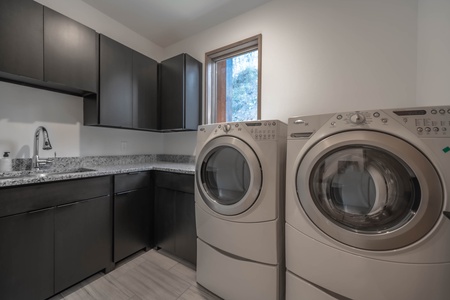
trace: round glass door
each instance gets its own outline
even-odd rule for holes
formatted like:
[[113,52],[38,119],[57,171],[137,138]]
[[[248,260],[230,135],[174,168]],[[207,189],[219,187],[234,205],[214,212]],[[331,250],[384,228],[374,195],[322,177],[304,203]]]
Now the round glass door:
[[358,248],[374,250],[385,250],[398,248],[411,244],[429,232],[439,218],[443,200],[442,189],[438,174],[426,157],[409,143],[389,135],[376,132],[354,131],[334,135],[323,140],[310,149],[300,163],[297,175],[297,192],[299,199],[309,218],[325,233],[341,242]]
[[226,215],[235,215],[246,211],[256,200],[259,194],[261,187],[262,179],[260,163],[252,149],[245,142],[233,137],[219,137],[209,142],[201,151],[197,159],[196,172],[197,186],[204,202],[212,209],[218,213]]

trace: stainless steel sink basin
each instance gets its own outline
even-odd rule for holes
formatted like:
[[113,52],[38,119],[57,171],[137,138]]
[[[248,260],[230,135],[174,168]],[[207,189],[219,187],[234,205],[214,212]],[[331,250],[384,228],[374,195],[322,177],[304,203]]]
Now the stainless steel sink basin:
[[68,174],[79,173],[90,172],[95,171],[95,169],[83,168],[77,168],[73,169],[55,170],[42,170],[35,173],[32,173],[28,175],[33,175],[39,177],[43,177],[53,175],[61,175]]

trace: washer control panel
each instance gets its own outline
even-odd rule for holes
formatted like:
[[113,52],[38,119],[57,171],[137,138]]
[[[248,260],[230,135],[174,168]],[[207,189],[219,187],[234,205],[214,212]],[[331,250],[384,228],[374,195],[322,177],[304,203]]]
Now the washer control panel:
[[351,127],[363,127],[377,124],[388,125],[394,119],[401,124],[409,129],[420,137],[450,137],[450,107],[429,107],[427,108],[399,109],[372,111],[360,111],[338,114],[330,120],[330,126],[335,127],[344,124]]
[[288,137],[296,139],[309,138],[317,131],[322,129],[328,132],[338,131],[344,129],[381,129],[392,130],[396,127],[390,127],[392,123],[400,124],[408,129],[420,138],[433,138],[435,137],[450,138],[450,106],[442,106],[440,107],[425,107],[398,109],[392,109],[361,111],[344,112],[340,113],[290,118],[289,120]]

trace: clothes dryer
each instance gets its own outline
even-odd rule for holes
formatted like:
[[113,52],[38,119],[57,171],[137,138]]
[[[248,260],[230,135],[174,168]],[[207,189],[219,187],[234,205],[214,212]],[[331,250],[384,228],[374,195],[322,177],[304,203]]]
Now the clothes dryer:
[[264,300],[283,299],[284,291],[284,186],[287,125],[277,120],[271,120],[204,125],[199,126],[196,161],[195,207],[197,236],[197,282],[219,296],[228,300]]
[[341,113],[290,118],[288,128],[286,195],[286,299],[346,299],[381,300],[448,299],[450,292],[450,222],[449,218],[450,160],[450,106],[403,109],[390,109]]

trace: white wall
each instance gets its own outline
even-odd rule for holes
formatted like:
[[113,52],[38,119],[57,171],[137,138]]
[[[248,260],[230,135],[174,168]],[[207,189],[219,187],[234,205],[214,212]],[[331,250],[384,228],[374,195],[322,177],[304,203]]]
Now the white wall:
[[[274,0],[254,10],[167,48],[164,53],[167,58],[181,52],[187,52],[203,62],[205,53],[257,34],[262,33],[262,119],[279,119],[286,122],[289,116],[340,111],[379,108],[416,106],[416,98],[417,0]],[[193,148],[194,140],[179,143],[178,152],[183,147],[188,151]],[[166,137],[164,139],[175,147],[177,136]]]
[[419,0],[418,23],[418,61],[417,84],[417,102],[421,105],[450,105],[450,4],[450,0]]
[[[28,158],[32,157],[34,132],[38,126],[44,126],[48,130],[53,149],[49,151],[41,151],[40,155],[44,157],[53,156],[54,151],[59,156],[117,155],[144,154],[150,154],[163,153],[164,134],[139,131],[82,126],[83,122],[83,98],[12,84],[0,82],[0,151],[11,151],[12,158]],[[127,142],[124,146],[122,142]]]

